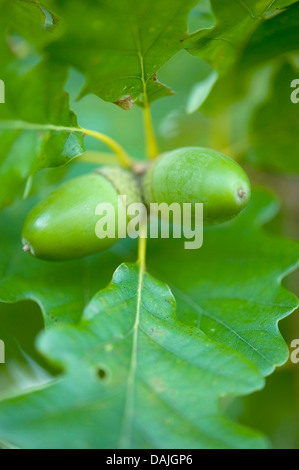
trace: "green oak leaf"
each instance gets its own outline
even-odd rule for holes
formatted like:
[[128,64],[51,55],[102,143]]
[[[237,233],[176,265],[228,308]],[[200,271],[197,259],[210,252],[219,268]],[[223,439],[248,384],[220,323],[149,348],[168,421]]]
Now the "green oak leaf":
[[46,386],[0,402],[0,439],[6,443],[25,448],[236,448],[254,448],[265,447],[266,443],[262,436],[229,420],[219,409],[219,397],[246,394],[262,387],[263,379],[255,367],[243,357],[226,347],[217,345],[198,329],[180,323],[175,314],[175,300],[168,287],[148,274],[139,272],[139,266],[122,264],[116,271],[108,288],[98,293],[86,307],[81,321],[76,327],[67,326],[51,329],[40,337],[38,343],[41,352],[64,369],[64,374]]
[[[249,208],[235,221],[205,230],[203,247],[197,252],[183,250],[183,240],[149,240],[148,269],[157,279],[147,274],[143,280],[143,288],[135,265],[123,266],[116,271],[112,284],[88,304],[89,300],[105,282],[121,258],[132,257],[130,243],[120,246],[119,251],[108,252],[79,261],[64,263],[49,263],[36,260],[22,253],[19,238],[20,228],[16,228],[14,236],[11,229],[15,222],[21,226],[23,207],[6,209],[2,212],[1,240],[8,248],[1,255],[1,273],[0,296],[2,301],[11,302],[26,298],[39,302],[48,324],[76,322],[76,326],[55,326],[42,335],[39,350],[54,365],[64,368],[64,375],[42,388],[15,398],[9,398],[0,404],[0,440],[21,447],[109,447],[260,447],[265,442],[255,434],[230,422],[220,414],[216,404],[220,396],[246,394],[262,387],[261,374],[267,375],[288,358],[288,350],[278,330],[278,321],[296,308],[297,299],[280,285],[281,279],[298,264],[299,253],[298,244],[264,231],[261,226],[275,215],[278,205],[266,191],[255,191]],[[132,379],[132,363],[138,367],[138,380],[134,378],[134,401],[128,397],[128,384]],[[176,361],[161,358],[172,347],[176,347],[179,355]],[[187,363],[199,357],[203,370]],[[168,283],[177,301],[177,319],[173,294],[157,278]],[[141,337],[136,356],[132,359],[132,348]],[[189,366],[193,384],[201,384],[197,389],[189,384]],[[155,336],[153,341],[145,335],[144,331]],[[81,321],[82,307],[87,304]],[[165,392],[162,399],[155,394]],[[147,380],[153,381],[149,390]],[[215,372],[221,370],[220,379]]]
[[[298,303],[295,296],[280,286],[280,280],[298,264],[299,252],[298,243],[267,233],[260,227],[277,213],[277,204],[269,193],[256,190],[248,208],[235,220],[222,226],[207,228],[204,233],[204,245],[199,251],[185,250],[183,240],[148,240],[148,269],[155,277],[169,284],[177,300],[179,317],[182,322],[199,327],[214,340],[236,349],[253,362],[265,374],[271,373],[275,367],[286,361],[288,352],[277,326],[279,320],[293,311]],[[107,284],[115,268],[123,260],[134,260],[136,256],[136,243],[129,240],[117,243],[114,248],[95,256],[76,261],[54,263],[37,260],[21,250],[21,228],[29,202],[4,210],[0,218],[0,243],[7,248],[0,253],[0,301],[13,302],[24,299],[32,299],[40,304],[47,326],[56,322],[78,322],[85,305],[96,292]]]
[[[251,361],[266,375],[272,373],[275,367],[284,363],[288,358],[288,349],[278,329],[278,321],[294,311],[298,305],[296,297],[280,285],[281,279],[298,266],[299,254],[299,245],[294,241],[283,239],[262,229],[261,225],[273,218],[278,208],[270,193],[256,191],[249,206],[234,222],[205,230],[203,247],[197,251],[187,251],[180,240],[167,240],[151,241],[148,257],[148,269],[155,275],[168,283],[178,303],[178,315],[182,322],[197,326],[207,334],[211,339],[237,350]],[[170,251],[176,255],[170,256]]]
[[185,42],[185,47],[190,53],[203,59],[215,68],[220,75],[225,74],[238,59],[249,39],[261,23],[263,23],[274,14],[278,13],[288,6],[298,1],[296,0],[276,0],[269,2],[269,0],[235,0],[231,1],[223,0],[212,0],[212,6],[216,20],[216,25],[209,29],[204,29],[191,34]]
[[290,64],[284,63],[274,78],[272,89],[267,100],[258,107],[252,116],[250,128],[249,139],[250,145],[247,160],[252,164],[259,167],[280,172],[299,172],[298,152],[299,140],[298,104],[291,102],[291,93],[293,90],[290,85],[297,76],[297,72]]
[[241,57],[239,67],[243,69],[258,65],[287,53],[298,52],[299,48],[298,27],[299,29],[299,2],[296,1],[284,11],[278,15],[262,23],[251,37],[247,44]]
[[101,0],[96,2],[89,0],[84,2],[77,0],[71,2],[54,0],[46,0],[39,2],[60,18],[52,41],[46,48],[46,52],[54,59],[72,66],[81,71],[86,76],[86,84],[81,94],[94,93],[106,101],[115,102],[125,109],[129,109],[137,99],[142,105],[146,94],[149,102],[173,92],[158,81],[156,75],[158,69],[184,46],[182,42],[187,32],[187,16],[192,7],[196,4],[196,0],[143,0],[142,2],[113,0]]

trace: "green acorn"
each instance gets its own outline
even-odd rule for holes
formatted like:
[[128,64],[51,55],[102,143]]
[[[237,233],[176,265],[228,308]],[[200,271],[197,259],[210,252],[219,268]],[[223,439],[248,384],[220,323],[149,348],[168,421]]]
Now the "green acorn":
[[196,147],[188,147],[174,150],[163,154],[154,161],[145,175],[143,183],[143,192],[145,201],[148,206],[152,203],[165,203],[169,205],[173,203],[191,203],[193,209],[195,203],[203,203],[203,215],[205,224],[218,224],[229,220],[236,216],[245,208],[249,201],[251,193],[250,183],[246,174],[239,164],[225,155],[211,149]]
[[[141,196],[139,186],[133,174],[126,170],[119,167],[103,167],[90,174],[76,178],[65,183],[34,207],[27,217],[24,224],[22,234],[23,250],[29,252],[35,257],[47,260],[66,260],[83,257],[107,249],[116,242],[118,238],[98,238],[95,232],[96,225],[99,220],[99,215],[96,215],[96,207],[102,203],[109,203],[114,207],[116,228],[117,229],[119,196],[125,195],[127,199],[127,206],[132,203],[141,201]],[[123,208],[125,208],[125,202],[120,198],[123,202]]]

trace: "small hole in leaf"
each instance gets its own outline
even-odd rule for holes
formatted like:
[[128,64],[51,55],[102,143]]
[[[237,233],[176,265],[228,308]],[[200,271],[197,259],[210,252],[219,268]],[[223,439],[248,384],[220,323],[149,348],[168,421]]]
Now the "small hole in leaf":
[[101,367],[100,366],[97,370],[97,375],[98,379],[103,380],[107,377],[107,373],[106,370]]

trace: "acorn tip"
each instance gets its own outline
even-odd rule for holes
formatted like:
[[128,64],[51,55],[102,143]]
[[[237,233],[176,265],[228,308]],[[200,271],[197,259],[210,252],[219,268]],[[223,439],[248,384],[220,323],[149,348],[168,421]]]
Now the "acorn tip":
[[23,250],[25,253],[30,252],[30,246],[27,244],[26,243],[23,247]]
[[247,194],[247,192],[243,189],[239,189],[238,194],[241,199],[242,199],[246,198]]

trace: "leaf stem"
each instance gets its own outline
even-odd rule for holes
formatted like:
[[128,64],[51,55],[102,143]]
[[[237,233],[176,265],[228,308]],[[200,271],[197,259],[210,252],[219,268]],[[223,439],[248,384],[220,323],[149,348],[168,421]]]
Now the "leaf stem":
[[139,57],[141,73],[141,77],[143,85],[143,100],[144,120],[145,136],[146,142],[146,146],[147,154],[148,158],[152,159],[156,158],[159,153],[159,151],[154,131],[152,121],[150,109],[150,104],[148,98],[147,91],[147,87],[144,67],[143,56],[141,52],[140,37],[137,42],[139,51]]
[[82,155],[78,156],[78,160],[80,161],[89,163],[106,165],[113,164],[117,165],[118,161],[118,157],[114,153],[108,152],[87,151],[82,154]]
[[96,131],[80,127],[72,127],[58,126],[50,124],[42,124],[30,123],[23,121],[0,121],[0,128],[5,129],[37,130],[59,131],[73,133],[77,132],[83,134],[96,138],[110,147],[117,156],[120,163],[126,167],[131,168],[134,163],[134,161],[127,153],[120,144],[118,144],[115,140],[104,134]]
[[104,134],[97,131],[95,131],[83,128],[80,128],[83,133],[87,135],[95,138],[101,141],[111,148],[118,157],[120,163],[129,168],[131,168],[133,164],[133,160],[131,158],[123,148],[113,139]]
[[144,122],[145,130],[146,142],[147,154],[150,159],[155,159],[159,153],[158,147],[153,127],[152,123],[152,119],[150,110],[150,106],[147,99],[146,95],[144,95]]

